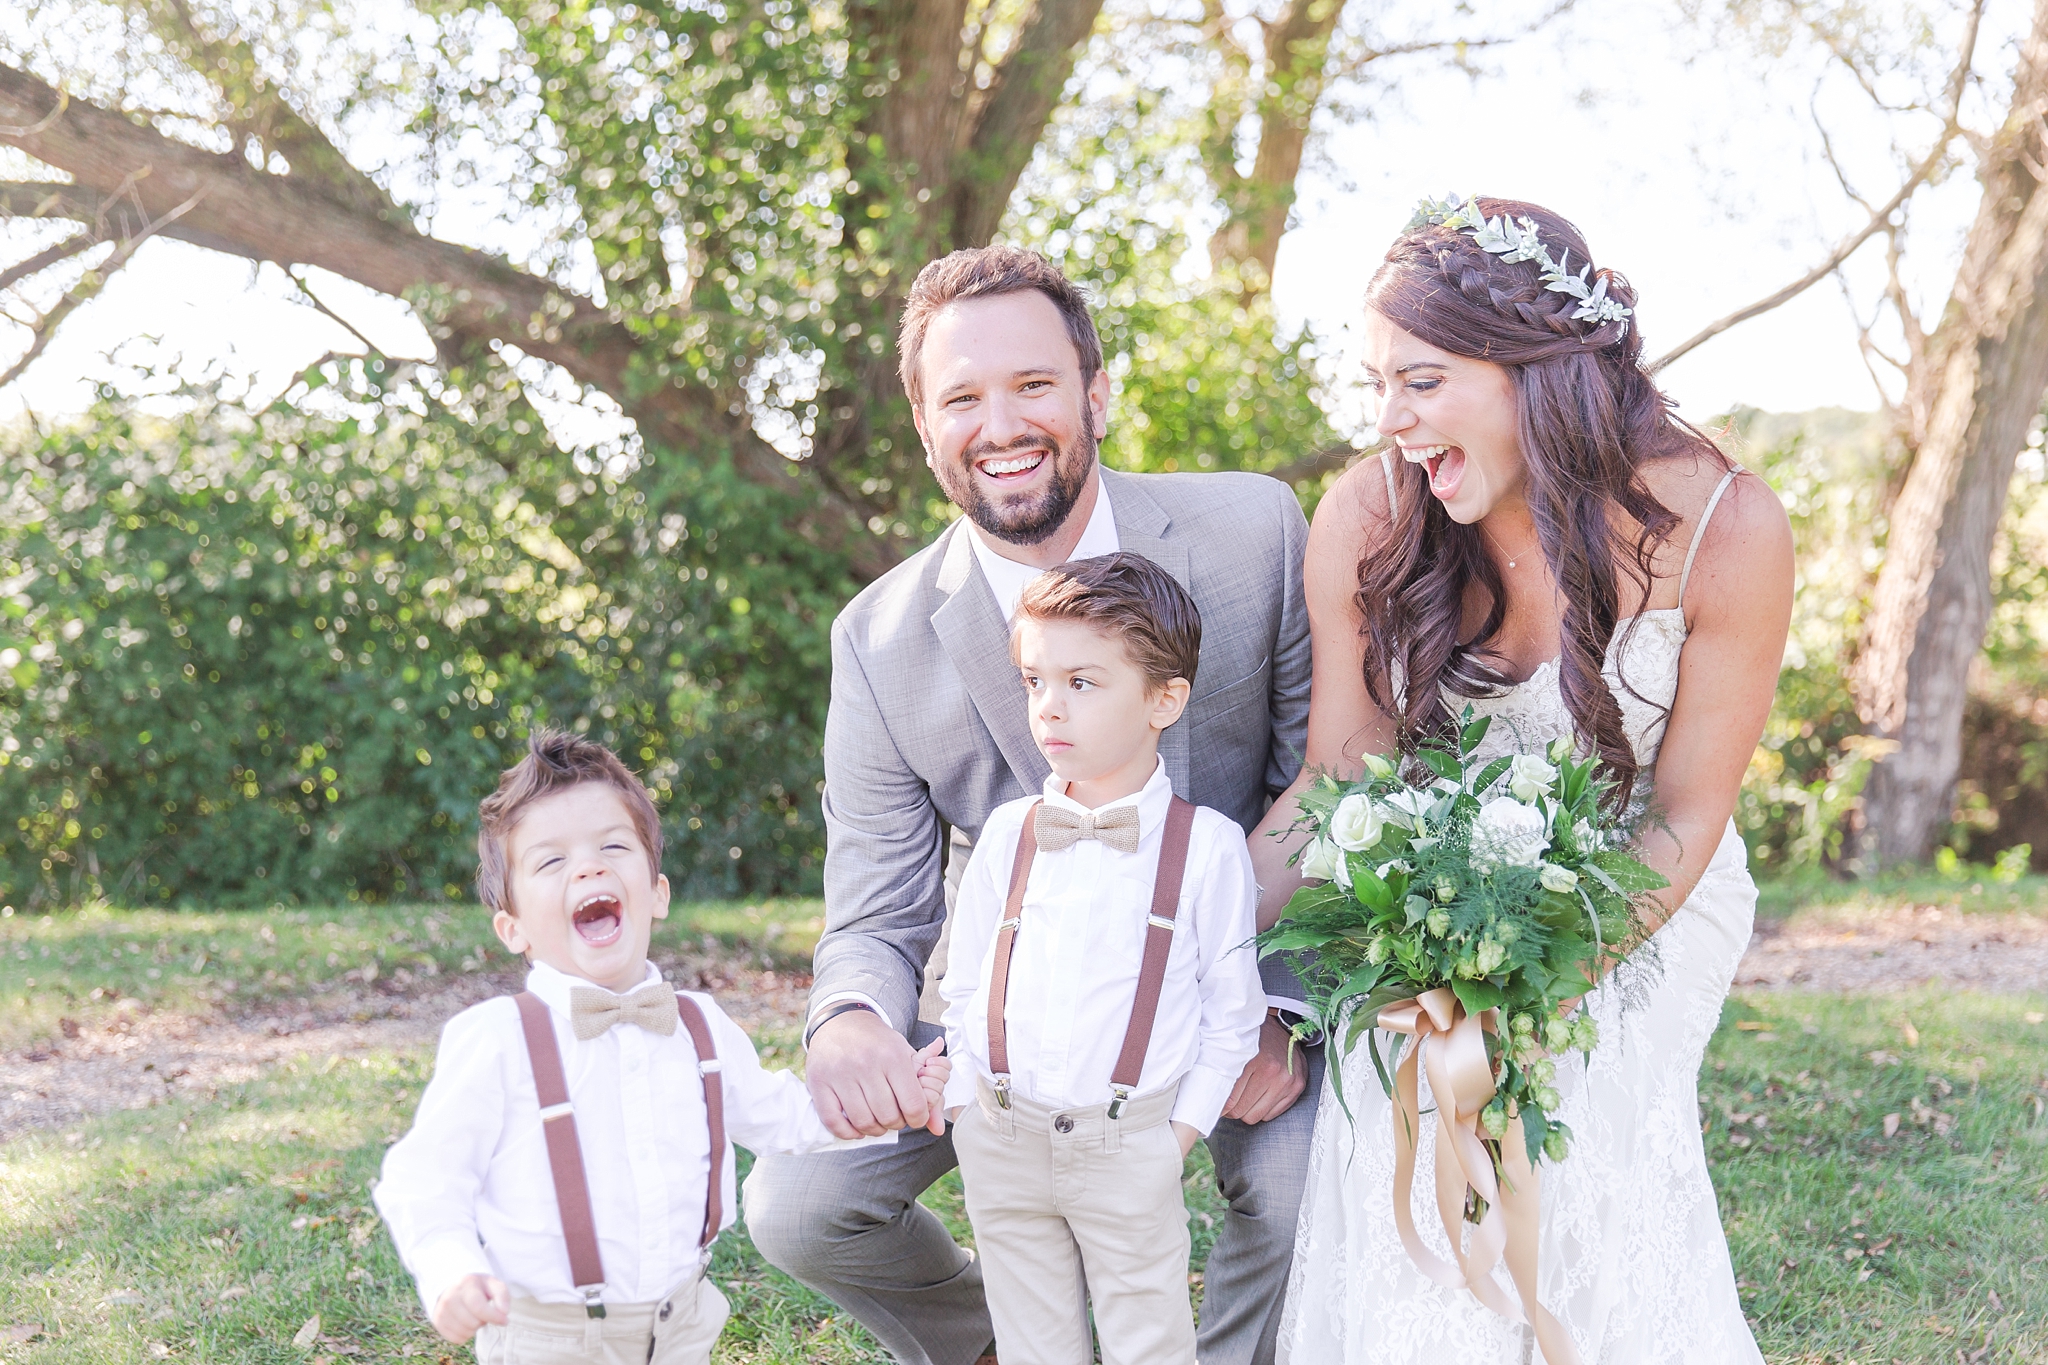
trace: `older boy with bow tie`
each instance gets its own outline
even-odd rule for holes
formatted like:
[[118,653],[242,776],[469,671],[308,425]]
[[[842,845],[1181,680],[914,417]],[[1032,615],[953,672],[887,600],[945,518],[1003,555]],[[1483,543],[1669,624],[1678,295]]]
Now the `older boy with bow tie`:
[[[503,943],[532,962],[525,993],[477,1004],[449,1021],[411,1132],[388,1152],[374,1198],[437,1330],[452,1343],[476,1337],[479,1364],[592,1361],[631,1365],[705,1365],[729,1310],[704,1273],[711,1243],[735,1209],[733,1159],[725,1137],[758,1151],[809,1152],[896,1137],[840,1142],[823,1125],[796,1076],[762,1069],[750,1040],[707,995],[674,991],[646,958],[652,923],[668,913],[658,820],[649,794],[608,748],[576,736],[542,732],[481,808],[479,891]],[[949,1065],[927,1050],[920,1081],[937,1095]]]
[[1174,796],[1158,754],[1160,736],[1182,715],[1202,630],[1193,600],[1163,568],[1122,551],[1052,569],[1023,590],[1012,635],[1034,738],[1052,768],[1042,796],[1009,802],[993,810],[962,879],[943,995],[947,1045],[959,1062],[944,1096],[1003,1365],[1089,1365],[1091,1299],[1104,1365],[1195,1365],[1195,1335],[1186,1275],[1190,1242],[1180,1180],[1186,1153],[1216,1122],[1257,1042],[1266,1007],[1252,939],[1257,890],[1243,830],[1226,816]]

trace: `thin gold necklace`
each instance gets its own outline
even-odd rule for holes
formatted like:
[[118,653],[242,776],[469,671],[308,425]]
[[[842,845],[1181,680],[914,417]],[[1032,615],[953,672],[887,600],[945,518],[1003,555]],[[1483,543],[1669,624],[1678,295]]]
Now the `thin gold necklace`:
[[[1517,566],[1518,560],[1540,544],[1540,536],[1521,551],[1512,556],[1507,558],[1507,567],[1513,569]],[[1482,524],[1479,528],[1483,536],[1498,550],[1506,554],[1499,541],[1486,532]]]

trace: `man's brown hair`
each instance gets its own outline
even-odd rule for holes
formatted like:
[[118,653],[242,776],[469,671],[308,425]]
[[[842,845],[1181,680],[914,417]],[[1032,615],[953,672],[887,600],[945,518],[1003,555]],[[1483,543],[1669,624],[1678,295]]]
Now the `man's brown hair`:
[[904,307],[899,334],[899,376],[914,409],[922,403],[921,354],[928,325],[935,314],[952,302],[1034,290],[1046,296],[1059,311],[1078,356],[1082,387],[1086,388],[1103,366],[1103,352],[1085,293],[1039,253],[1001,245],[958,250],[927,264],[916,277]]
[[1045,572],[1026,586],[1017,604],[1016,619],[1084,621],[1118,640],[1153,689],[1159,688],[1177,677],[1193,682],[1198,663],[1202,627],[1198,610],[1190,594],[1163,568],[1139,554],[1123,551],[1071,562]]
[[608,747],[584,737],[543,727],[530,735],[527,755],[502,774],[498,787],[480,805],[478,897],[489,910],[516,912],[510,898],[510,872],[506,849],[510,834],[525,810],[541,798],[583,783],[601,783],[619,791],[649,858],[650,880],[660,875],[663,840],[657,811],[647,789]]

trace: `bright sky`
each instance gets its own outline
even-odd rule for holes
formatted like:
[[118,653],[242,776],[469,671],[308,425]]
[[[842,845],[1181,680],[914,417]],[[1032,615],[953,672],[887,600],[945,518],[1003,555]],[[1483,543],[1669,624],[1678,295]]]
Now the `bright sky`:
[[[1367,277],[1423,193],[1479,192],[1540,201],[1577,221],[1600,264],[1627,273],[1642,294],[1639,320],[1654,355],[1708,322],[1802,274],[1860,219],[1822,160],[1808,105],[1815,89],[1838,151],[1869,198],[1888,198],[1898,179],[1889,139],[1919,154],[1928,124],[1878,118],[1839,81],[1817,87],[1814,62],[1768,65],[1681,22],[1670,1],[1588,0],[1541,37],[1480,55],[1489,72],[1476,82],[1457,72],[1404,66],[1397,98],[1380,103],[1371,119],[1333,127],[1303,181],[1298,227],[1282,245],[1274,292],[1284,318],[1305,321],[1332,344],[1346,422],[1361,410],[1344,347]],[[170,361],[247,380],[265,397],[325,351],[358,349],[354,337],[301,302],[282,272],[166,242],[148,244],[96,302],[72,317],[36,365],[0,396],[0,420],[29,409],[46,416],[82,409],[95,380],[114,372],[107,359]],[[1663,378],[1687,414],[1701,419],[1741,403],[1772,410],[1876,406],[1841,289],[1829,280],[1782,309],[1730,331],[1674,365]],[[1920,200],[1914,218],[1915,287],[1933,309],[1945,295],[1976,194],[1962,174]],[[321,298],[392,354],[427,355],[427,338],[401,305],[315,273]],[[2001,36],[2023,19],[1994,8],[1979,64],[2002,77],[2012,61]],[[1881,244],[1870,243],[1849,272],[1864,309],[1881,279]]]

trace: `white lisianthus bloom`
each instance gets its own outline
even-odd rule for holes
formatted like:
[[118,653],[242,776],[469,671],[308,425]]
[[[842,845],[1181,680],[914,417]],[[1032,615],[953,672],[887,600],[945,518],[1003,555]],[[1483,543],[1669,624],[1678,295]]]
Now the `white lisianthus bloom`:
[[1418,831],[1436,804],[1429,792],[1409,788],[1391,793],[1384,799],[1381,808],[1385,818],[1408,829]]
[[1585,852],[1597,852],[1604,848],[1605,840],[1601,833],[1587,821],[1582,819],[1573,826],[1573,834],[1578,847]]
[[1394,775],[1395,768],[1392,762],[1379,754],[1367,753],[1361,755],[1361,761],[1371,776],[1376,779],[1385,779]]
[[1559,776],[1559,769],[1536,755],[1519,754],[1513,757],[1507,777],[1509,790],[1518,799],[1526,803],[1532,803],[1547,791],[1549,785]]
[[1303,878],[1315,881],[1328,881],[1336,878],[1339,855],[1336,849],[1320,837],[1310,841],[1303,853],[1299,866],[1299,871]]
[[1567,736],[1559,736],[1552,741],[1548,748],[1548,756],[1553,763],[1561,763],[1572,754],[1573,747],[1572,740]]
[[1356,793],[1344,798],[1337,807],[1331,819],[1328,838],[1340,849],[1348,851],[1365,851],[1380,842],[1386,822],[1368,795]]
[[1537,867],[1548,846],[1546,823],[1542,814],[1512,797],[1502,796],[1486,801],[1473,821],[1471,837],[1471,856],[1474,869],[1484,876],[1504,866]]
[[1568,868],[1546,863],[1540,868],[1539,881],[1544,888],[1553,892],[1564,893],[1571,891],[1576,887],[1578,880],[1577,874]]

